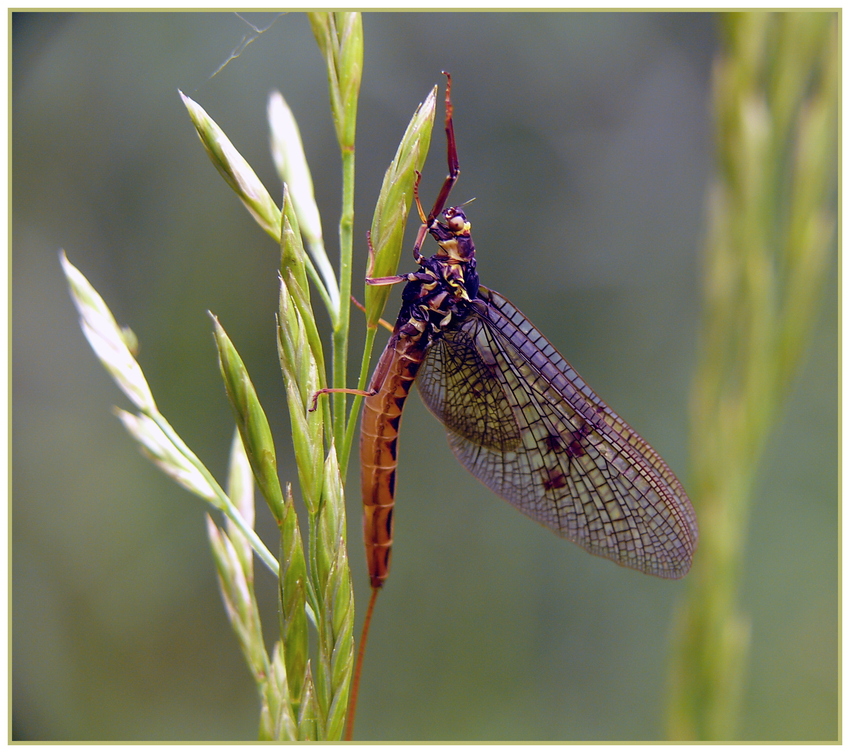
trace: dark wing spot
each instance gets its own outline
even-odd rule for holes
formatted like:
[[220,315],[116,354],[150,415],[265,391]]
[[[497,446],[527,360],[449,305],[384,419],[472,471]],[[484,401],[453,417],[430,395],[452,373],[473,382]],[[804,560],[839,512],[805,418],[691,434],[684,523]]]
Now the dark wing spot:
[[578,457],[586,454],[583,443],[584,438],[590,434],[592,429],[591,425],[586,422],[578,426],[575,431],[570,433],[570,442],[567,448],[567,452],[570,457]]
[[589,431],[583,428],[573,432],[567,432],[562,436],[555,434],[550,434],[542,441],[550,452],[559,453],[566,453],[568,457],[576,457],[586,454],[582,443],[582,439]]
[[566,451],[569,457],[578,457],[586,454],[580,439],[573,433],[573,437],[566,449]]
[[560,436],[556,434],[550,434],[544,439],[544,443],[548,450],[556,453],[563,452],[566,448]]
[[544,488],[548,491],[562,488],[567,485],[567,478],[559,466],[555,468],[548,468],[543,471],[544,475],[543,482]]

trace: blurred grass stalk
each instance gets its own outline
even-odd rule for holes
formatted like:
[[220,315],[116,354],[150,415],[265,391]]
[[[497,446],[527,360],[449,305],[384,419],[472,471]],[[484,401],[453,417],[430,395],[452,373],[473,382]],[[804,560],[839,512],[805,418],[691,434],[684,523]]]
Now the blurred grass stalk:
[[819,308],[818,299],[834,246],[836,219],[838,23],[837,12],[725,13],[720,23],[724,49],[714,68],[717,171],[708,199],[708,230],[705,254],[704,308],[700,358],[691,396],[691,490],[700,520],[700,544],[689,581],[690,590],[677,616],[669,681],[667,735],[674,740],[734,740],[742,698],[750,634],[749,616],[737,606],[752,491],[762,450],[795,375]]

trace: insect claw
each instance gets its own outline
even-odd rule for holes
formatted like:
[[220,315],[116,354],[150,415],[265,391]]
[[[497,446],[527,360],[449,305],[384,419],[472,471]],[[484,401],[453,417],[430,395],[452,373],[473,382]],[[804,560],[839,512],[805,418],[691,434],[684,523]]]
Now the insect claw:
[[319,390],[313,394],[311,404],[308,409],[308,413],[315,412],[317,405],[318,399],[321,394],[325,394],[326,390]]

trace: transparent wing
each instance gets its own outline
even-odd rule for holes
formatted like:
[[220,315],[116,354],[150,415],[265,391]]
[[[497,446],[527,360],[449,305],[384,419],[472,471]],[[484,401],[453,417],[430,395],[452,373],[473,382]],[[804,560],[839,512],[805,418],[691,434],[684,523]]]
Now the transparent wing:
[[694,510],[679,481],[660,457],[635,431],[604,404],[547,340],[505,297],[482,287],[474,310],[454,331],[446,332],[430,346],[416,379],[425,404],[446,425],[450,447],[463,465],[487,486],[529,516],[591,552],[640,571],[671,579],[684,576],[690,567],[698,536]]

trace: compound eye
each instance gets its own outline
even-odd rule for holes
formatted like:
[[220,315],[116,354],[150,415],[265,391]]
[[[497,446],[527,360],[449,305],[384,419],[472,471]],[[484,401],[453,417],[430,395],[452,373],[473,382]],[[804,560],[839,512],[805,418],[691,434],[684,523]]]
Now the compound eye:
[[462,214],[452,214],[450,217],[447,212],[447,224],[450,230],[454,233],[460,233],[464,231],[466,227],[466,220]]

